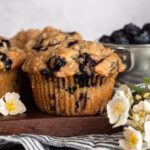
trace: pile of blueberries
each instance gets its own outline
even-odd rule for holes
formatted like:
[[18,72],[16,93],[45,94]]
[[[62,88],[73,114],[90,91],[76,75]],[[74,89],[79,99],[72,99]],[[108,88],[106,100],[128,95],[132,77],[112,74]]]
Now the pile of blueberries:
[[133,44],[150,44],[150,23],[148,23],[144,24],[142,28],[139,27],[132,23],[128,23],[130,24],[127,24],[121,29],[114,31],[110,36],[104,35],[99,39],[99,42],[107,43],[120,44],[124,45]]

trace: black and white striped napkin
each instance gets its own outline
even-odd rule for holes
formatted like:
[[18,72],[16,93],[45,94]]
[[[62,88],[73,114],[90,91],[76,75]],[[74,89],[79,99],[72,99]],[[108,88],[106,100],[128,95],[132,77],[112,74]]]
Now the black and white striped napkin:
[[22,134],[18,135],[6,136],[0,136],[0,149],[5,150],[24,150],[22,149],[29,150],[120,150],[118,143],[118,140],[123,137],[121,133],[118,134],[110,135],[88,135],[84,136],[68,137],[54,137],[42,135]]

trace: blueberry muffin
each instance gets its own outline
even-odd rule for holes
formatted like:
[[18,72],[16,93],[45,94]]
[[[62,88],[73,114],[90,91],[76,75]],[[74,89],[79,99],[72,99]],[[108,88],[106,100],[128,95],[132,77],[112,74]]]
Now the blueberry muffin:
[[45,27],[40,33],[39,35],[34,38],[28,42],[27,43],[25,46],[25,47],[28,51],[30,55],[31,52],[32,54],[35,53],[42,51],[45,51],[50,48],[57,45],[66,40],[81,40],[82,38],[80,34],[76,32],[64,32],[60,30],[50,27]]
[[110,49],[104,47],[100,44],[88,41],[76,40],[68,40],[50,48],[47,51],[38,53],[38,54],[31,58],[31,57],[25,62],[23,66],[23,70],[27,72],[31,80],[34,99],[39,109],[45,112],[50,113],[57,113],[58,115],[73,116],[89,115],[93,115],[97,114],[100,110],[104,108],[111,97],[116,77],[117,77],[118,73],[124,71],[125,67],[116,53],[115,53]]
[[[37,29],[29,29],[27,30],[23,30],[19,32],[13,37],[10,39],[11,43],[12,46],[15,47],[22,49],[26,54],[29,58],[28,52],[26,48],[26,44],[31,40],[33,39],[40,34],[41,31]],[[20,80],[21,91],[20,93],[23,100],[25,100],[24,102],[26,106],[31,107],[32,107],[32,102],[31,104],[33,97],[31,87],[30,80],[27,74],[27,73],[24,72],[20,70],[19,74]]]
[[41,30],[35,29],[29,29],[27,30],[23,30],[19,32],[13,37],[12,37],[10,41],[11,41],[11,45],[15,47],[17,47],[21,49],[25,49],[25,46],[27,43],[38,35],[39,35],[40,31]]
[[23,64],[25,57],[25,53],[21,50],[17,48],[12,47],[9,40],[6,39],[2,37],[0,37],[0,84],[0,97],[6,93],[7,92],[19,92],[20,87],[19,86],[19,75],[18,77],[19,71],[19,67],[21,70],[21,65]]

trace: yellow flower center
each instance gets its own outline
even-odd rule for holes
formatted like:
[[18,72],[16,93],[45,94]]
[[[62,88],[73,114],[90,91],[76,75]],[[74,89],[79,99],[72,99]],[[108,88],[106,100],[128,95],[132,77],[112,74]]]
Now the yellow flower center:
[[6,102],[6,104],[5,104],[7,109],[10,111],[14,111],[15,110],[15,106],[13,102]]
[[124,103],[121,101],[119,101],[115,103],[112,107],[112,113],[115,115],[119,115],[124,112],[125,106],[124,108]]
[[139,114],[141,118],[144,118],[145,116],[145,112],[144,111],[140,111]]
[[135,147],[138,141],[138,139],[136,135],[137,134],[131,133],[130,134],[128,140],[129,141],[129,145],[131,148]]

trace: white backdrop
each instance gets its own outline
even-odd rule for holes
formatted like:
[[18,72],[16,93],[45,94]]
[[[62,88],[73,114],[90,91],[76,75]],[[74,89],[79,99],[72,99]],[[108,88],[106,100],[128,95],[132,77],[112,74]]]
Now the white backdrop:
[[11,36],[19,30],[28,28],[33,27],[41,28],[47,25],[54,26],[66,30],[70,30],[72,31],[77,30],[83,34],[84,38],[89,39],[95,39],[105,33],[108,34],[113,30],[121,27],[125,24],[130,22],[134,22],[138,25],[141,25],[146,22],[150,22],[150,0],[0,0],[0,35]]

